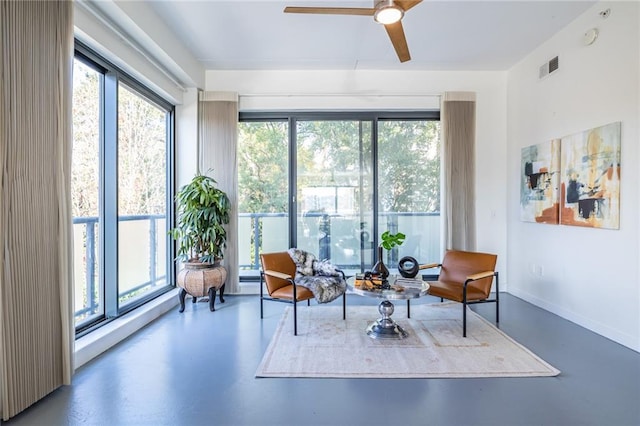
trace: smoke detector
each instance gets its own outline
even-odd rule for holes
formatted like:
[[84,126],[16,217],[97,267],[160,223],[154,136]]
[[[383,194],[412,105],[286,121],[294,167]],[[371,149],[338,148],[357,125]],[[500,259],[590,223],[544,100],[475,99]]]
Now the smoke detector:
[[599,34],[599,32],[597,28],[593,28],[584,33],[583,42],[585,46],[589,46],[595,42]]

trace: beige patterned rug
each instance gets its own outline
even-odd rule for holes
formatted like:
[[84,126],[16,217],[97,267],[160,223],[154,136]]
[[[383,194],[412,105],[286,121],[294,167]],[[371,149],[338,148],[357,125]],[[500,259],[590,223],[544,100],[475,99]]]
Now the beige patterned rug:
[[400,340],[375,340],[366,335],[366,327],[379,316],[376,306],[347,306],[347,321],[342,320],[342,308],[335,306],[298,306],[298,336],[293,336],[293,307],[286,308],[256,373],[256,377],[383,378],[453,378],[557,376],[560,372],[481,317],[469,309],[467,317],[467,338],[462,338],[462,307],[456,303],[439,303],[427,305],[415,305],[411,310],[412,319],[407,319],[405,305],[400,303],[392,317],[410,334],[408,338]]

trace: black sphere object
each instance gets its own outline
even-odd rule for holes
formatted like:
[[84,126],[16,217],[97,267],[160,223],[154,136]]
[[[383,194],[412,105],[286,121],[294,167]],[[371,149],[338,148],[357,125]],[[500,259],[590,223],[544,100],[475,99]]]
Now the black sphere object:
[[419,265],[416,259],[410,256],[406,256],[401,258],[398,264],[398,270],[401,276],[405,278],[415,278],[418,273],[419,269]]

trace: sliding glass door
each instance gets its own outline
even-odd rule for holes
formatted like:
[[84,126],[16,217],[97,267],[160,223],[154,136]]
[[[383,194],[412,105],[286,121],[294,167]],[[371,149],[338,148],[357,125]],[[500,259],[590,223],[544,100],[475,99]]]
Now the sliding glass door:
[[289,219],[289,123],[285,120],[274,120],[264,121],[241,122],[239,126],[238,155],[238,186],[239,190],[238,201],[238,245],[240,276],[257,278],[259,269],[259,253],[264,252],[284,251],[290,247]]
[[169,267],[167,259],[167,142],[169,134],[169,123],[167,119],[167,111],[157,106],[125,84],[120,83],[118,89],[118,178],[118,306],[123,308],[143,298],[152,292],[167,285],[167,271]]
[[239,241],[241,262],[239,274],[242,280],[259,277],[259,253],[285,250],[292,246],[309,251],[321,259],[328,259],[349,274],[369,269],[375,260],[380,235],[386,230],[405,233],[408,237],[402,246],[385,254],[387,263],[393,271],[399,258],[407,255],[414,256],[420,263],[440,258],[440,137],[438,112],[371,113],[367,112],[322,113],[241,114],[239,138]]
[[343,121],[334,120],[330,121],[297,121],[296,176],[297,247],[315,254],[319,259],[329,259],[348,273],[358,271],[372,264],[373,207],[372,121]]

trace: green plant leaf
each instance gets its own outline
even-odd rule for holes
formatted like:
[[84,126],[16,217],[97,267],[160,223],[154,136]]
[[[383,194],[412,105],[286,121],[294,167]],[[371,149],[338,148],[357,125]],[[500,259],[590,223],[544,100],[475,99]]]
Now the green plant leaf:
[[381,236],[381,241],[380,246],[387,250],[391,250],[394,246],[400,246],[404,242],[406,237],[404,233],[399,232],[395,234],[391,234],[389,231],[385,231]]
[[224,226],[229,223],[230,204],[228,196],[221,190],[216,187],[216,181],[206,175],[198,174],[186,185],[181,188],[175,197],[177,212],[177,219],[175,227],[168,232],[178,242],[177,256],[184,261],[194,256],[201,261],[213,261],[223,256],[227,235]]

